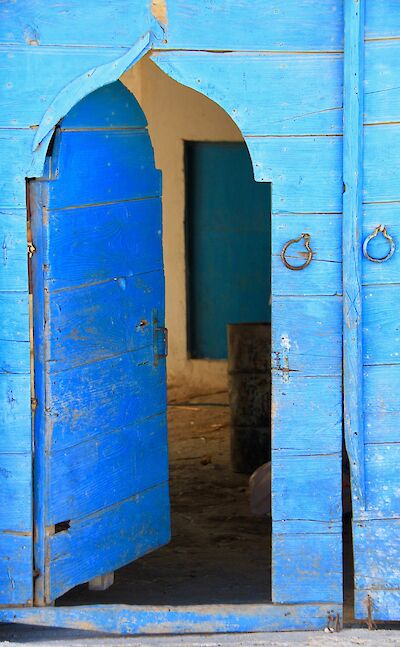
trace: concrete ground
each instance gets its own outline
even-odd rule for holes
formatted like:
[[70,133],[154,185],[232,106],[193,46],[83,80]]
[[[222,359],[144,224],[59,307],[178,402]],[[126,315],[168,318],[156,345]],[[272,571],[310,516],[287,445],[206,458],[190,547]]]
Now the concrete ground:
[[352,647],[400,647],[400,630],[387,630],[369,631],[365,629],[345,629],[339,633],[328,634],[324,632],[306,632],[221,635],[172,636],[125,637],[105,636],[62,630],[46,629],[10,625],[0,626],[0,645],[21,645],[55,647],[141,647],[223,647],[227,646],[244,647],[292,647],[335,647],[339,646]]

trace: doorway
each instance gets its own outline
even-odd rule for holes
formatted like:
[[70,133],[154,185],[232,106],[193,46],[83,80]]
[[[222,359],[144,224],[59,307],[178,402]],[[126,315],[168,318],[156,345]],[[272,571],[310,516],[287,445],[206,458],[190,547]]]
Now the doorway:
[[[224,504],[223,496],[224,490],[224,481],[218,475],[215,479],[207,477],[202,486],[201,497],[210,496],[210,491],[214,497],[212,505],[215,505],[215,509],[211,510],[212,516],[207,520],[216,524],[220,522],[222,515],[230,528],[228,532],[223,531],[215,533],[219,542],[224,550],[225,550],[231,541],[242,538],[233,536],[238,532],[238,520],[241,521],[243,527],[239,529],[239,534],[243,530],[248,539],[240,547],[240,542],[236,546],[235,550],[231,552],[227,560],[229,563],[229,572],[232,573],[232,564],[241,561],[244,553],[243,546],[245,546],[245,551],[251,544],[251,534],[255,537],[254,547],[256,545],[262,548],[262,556],[252,554],[253,561],[252,570],[260,576],[260,588],[256,590],[254,585],[254,581],[250,583],[250,577],[248,580],[249,586],[243,584],[243,578],[234,580],[232,585],[222,596],[226,595],[226,599],[233,600],[229,596],[234,595],[234,604],[239,602],[237,593],[240,586],[243,593],[243,603],[254,601],[267,602],[270,598],[270,593],[268,589],[268,558],[267,539],[270,534],[267,520],[264,518],[258,520],[251,517],[248,511],[247,484],[247,476],[233,476],[227,488],[231,494],[235,490],[232,502],[237,515],[228,513]],[[197,427],[196,432],[193,438],[195,442],[203,443],[205,438],[204,433],[205,428],[210,425],[209,447],[212,447],[213,441],[211,437],[213,432],[217,434],[215,446],[212,450],[215,456],[202,452],[198,463],[205,473],[221,472],[224,478],[229,468],[226,449],[228,436],[227,434],[228,428],[226,415],[227,411],[226,389],[222,391],[215,390],[215,388],[205,391],[204,386],[208,381],[207,377],[195,392],[191,391],[193,387],[193,382],[184,385],[186,393],[177,397],[171,396],[170,399],[171,409],[177,409],[177,413],[187,415],[186,419],[181,417],[180,422],[176,422],[176,430],[179,426],[186,430],[189,422],[189,426]],[[164,320],[161,305],[154,316],[154,307],[149,316],[139,320],[136,324],[135,329],[137,333],[146,335],[146,331],[151,330],[150,336],[151,342],[148,346],[152,354],[152,364],[155,366],[163,366],[165,358],[165,341]],[[128,582],[132,583],[132,576],[137,584],[145,581],[139,577],[134,577],[136,568],[139,568],[141,560],[140,559],[133,565],[128,567],[124,567],[118,573],[117,583],[107,592],[102,593],[102,600],[105,601],[131,602],[131,599],[127,599],[125,594],[130,586]],[[71,535],[71,530],[75,524],[75,520],[68,516],[60,522],[56,521],[50,532],[51,537],[64,534],[63,537],[68,539]],[[89,601],[86,595],[92,596],[90,601],[100,601],[99,597],[94,596],[93,592],[82,594],[81,590],[75,590],[69,594],[64,598],[59,598],[58,604],[72,604],[70,603],[82,604],[85,600]],[[184,456],[186,471],[188,476],[194,477],[193,463],[189,463],[193,458],[193,447],[188,447],[188,455]],[[124,276],[118,276],[113,278],[116,283],[117,288],[121,290],[120,294],[126,293],[126,284]],[[195,487],[189,494],[191,498],[192,506],[194,501],[198,500],[202,508],[208,507],[201,502]],[[112,321],[114,313],[107,306],[107,300],[102,299],[103,303],[106,307],[105,313]],[[118,580],[123,583],[125,578],[126,585],[125,592],[117,588]],[[81,339],[78,330],[78,336],[75,330],[72,336],[75,342],[80,343]],[[158,540],[160,545],[168,539],[164,533],[163,537],[157,537],[156,544]],[[190,528],[190,519],[185,518],[185,510],[183,518],[185,526]],[[143,366],[150,363],[145,357],[137,365]],[[150,577],[151,590],[154,595],[154,589],[155,580]],[[159,518],[156,513],[153,517],[154,524],[153,528],[157,528],[157,518]],[[127,543],[132,546],[132,537],[129,539],[129,526],[127,526],[128,530],[128,534],[125,538],[130,540]],[[143,557],[142,565],[145,560],[153,560],[153,556]],[[140,200],[148,199],[148,194],[139,196]],[[224,571],[222,570],[220,581],[224,584]],[[142,587],[136,586],[134,593],[142,591]],[[199,414],[197,424],[193,417],[194,413]],[[68,210],[68,205],[63,204],[60,208]],[[124,242],[128,242],[130,238],[123,235]],[[268,302],[269,290],[265,296],[265,301]],[[65,285],[61,285],[61,291],[69,287]],[[224,466],[221,471],[218,466],[224,462]],[[211,580],[205,577],[205,580],[208,586]],[[266,567],[259,568],[263,560]],[[150,392],[154,397],[154,390],[150,387]],[[247,514],[243,514],[244,506],[246,506]],[[204,570],[204,561],[199,570]],[[145,289],[146,294],[151,293],[151,290]],[[154,560],[159,559],[155,551]],[[149,550],[156,547],[154,544],[148,548]],[[103,545],[106,549],[109,545],[103,542]],[[197,589],[196,594],[202,593],[200,589]],[[219,456],[224,456],[224,461],[220,460]],[[189,577],[193,580],[193,570]],[[110,388],[112,392],[112,381],[110,380]],[[210,538],[211,534],[208,530],[207,537]],[[210,424],[211,419],[210,412],[214,421]],[[181,446],[187,441],[185,437]],[[104,563],[101,570],[104,574]],[[160,572],[158,565],[155,571]],[[161,229],[159,227],[156,231],[160,233]],[[179,430],[175,435],[179,438]],[[62,477],[71,476],[66,473]],[[142,554],[148,552],[148,550],[143,550]],[[89,548],[93,551],[92,543]],[[235,558],[235,551],[236,549],[237,561]],[[118,599],[121,592],[122,591],[123,595]],[[58,554],[64,557],[61,551]],[[178,572],[175,566],[173,571]],[[223,508],[223,516],[221,513],[221,508]],[[53,321],[56,321],[56,317],[53,317]],[[228,554],[231,547],[228,546]],[[119,567],[114,566],[113,570]],[[77,130],[81,128],[79,124]],[[75,130],[72,126],[71,131]],[[179,441],[176,446],[179,447]],[[252,553],[250,549],[248,554]],[[221,414],[220,422],[218,421]],[[60,540],[59,536],[56,541]],[[154,505],[152,509],[154,513]],[[75,598],[75,594],[79,597]],[[87,330],[90,333],[89,327]],[[200,368],[195,369],[200,371]],[[132,593],[132,588],[129,589]],[[242,577],[243,573],[239,575]]]

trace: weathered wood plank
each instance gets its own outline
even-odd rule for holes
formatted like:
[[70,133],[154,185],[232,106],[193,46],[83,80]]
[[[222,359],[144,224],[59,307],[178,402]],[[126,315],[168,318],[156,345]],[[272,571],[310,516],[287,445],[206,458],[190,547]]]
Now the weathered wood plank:
[[169,541],[170,535],[168,491],[168,484],[164,483],[96,514],[76,521],[72,521],[69,529],[55,534],[49,538],[50,581],[49,586],[49,595],[52,600],[77,584],[85,582],[98,575],[104,574],[132,561]]
[[322,603],[332,600],[340,605],[342,598],[342,575],[340,567],[342,556],[341,532],[335,534],[317,535],[312,534],[282,535],[273,534],[273,549],[274,559],[282,563],[282,566],[277,573],[273,573],[273,603],[282,604],[294,599],[303,600],[304,603],[317,601]]
[[0,211],[0,239],[1,243],[0,262],[0,291],[26,291],[28,282],[27,245],[27,230],[26,213],[25,209],[6,210],[4,209]]
[[33,580],[31,575],[32,563],[32,537],[31,533],[21,534],[12,534],[0,532],[1,553],[0,560],[0,597],[2,605],[9,605],[30,604],[32,599],[32,586]]
[[168,480],[168,456],[167,427],[164,413],[111,433],[93,437],[82,443],[57,451],[53,451],[49,459],[49,484],[47,518],[45,523],[52,525],[62,521],[80,518],[112,505]]
[[94,435],[121,428],[165,410],[166,405],[165,386],[165,360],[160,360],[159,365],[154,367],[153,346],[108,359],[93,363],[56,374],[51,378],[51,391],[48,395],[47,411],[48,423],[52,425],[52,444],[55,449],[60,449],[85,440]]
[[256,181],[273,181],[272,210],[275,214],[281,212],[304,213],[314,212],[321,213],[342,213],[342,136],[322,136],[318,137],[307,136],[303,137],[245,137],[252,159]]
[[73,607],[54,607],[27,609],[0,609],[0,617],[3,622],[10,622],[85,630],[89,627],[93,630],[121,634],[148,634],[227,633],[304,630],[322,630],[328,626],[329,617],[334,618],[338,614],[342,616],[342,605],[331,604],[283,605],[260,604],[228,605],[206,605],[175,607],[151,607],[120,605],[96,605]]
[[28,174],[31,162],[31,151],[34,134],[34,130],[28,129],[0,129],[0,146],[2,153],[0,157],[0,209],[5,209],[26,208],[26,183],[25,179]]
[[68,129],[85,128],[90,129],[94,123],[101,123],[103,128],[145,128],[147,124],[146,118],[138,102],[132,100],[132,94],[119,80],[92,92],[85,97],[69,111],[62,121],[62,130]]
[[82,208],[54,211],[49,212],[49,249],[46,255],[46,279],[48,290],[53,290],[105,281],[114,278],[122,278],[150,272],[162,268],[162,244],[161,201],[158,197],[145,200],[141,200]]
[[[342,288],[342,271],[341,214],[322,214],[281,214],[272,216],[273,239],[272,260],[272,292],[274,296],[293,295],[334,295],[341,294]],[[309,266],[303,271],[288,271],[281,259],[280,254],[286,242],[296,237],[303,232],[310,233],[310,245],[313,251],[313,259]],[[295,266],[304,264],[306,250],[304,246],[304,240],[289,247],[286,254],[287,261]]]
[[397,70],[400,53],[400,40],[378,41],[367,42],[365,46],[365,103],[364,120],[366,124],[400,121],[400,91]]
[[[154,166],[154,155],[150,140],[146,130],[120,130],[113,129],[104,131],[92,130],[59,132],[55,142],[52,175],[53,181],[49,183],[49,199],[48,208],[52,210],[62,208],[144,198],[161,194],[161,174]],[[62,177],[62,182],[58,182],[57,177]]]
[[400,442],[400,406],[398,390],[395,385],[399,384],[400,378],[400,366],[398,365],[370,366],[364,369],[364,391],[365,439],[366,443],[387,443]]
[[367,0],[365,12],[365,36],[367,39],[388,38],[393,38],[400,37],[400,17],[398,9],[398,4],[396,0]]
[[400,296],[400,285],[369,285],[363,289],[363,359],[364,365],[395,364],[400,364],[400,323],[396,306],[399,302]]
[[32,529],[32,503],[29,495],[32,490],[32,462],[30,449],[25,453],[7,453],[0,454],[0,489],[3,501],[8,503],[0,507],[0,531],[19,532],[26,532],[31,533]]
[[275,297],[273,304],[272,355],[272,368],[290,381],[291,373],[304,376],[341,375],[342,350],[341,323],[341,310],[342,304],[341,297],[300,297]]
[[18,375],[6,373],[0,375],[0,452],[30,452],[32,443],[31,432],[31,408],[30,404],[31,392],[30,377],[29,372],[23,375]]
[[[390,516],[395,515],[400,517],[400,490],[398,480],[398,468],[400,457],[400,443],[382,443],[380,444],[369,444],[365,445],[365,468],[366,490],[367,507],[369,511],[374,510],[377,516]],[[397,577],[399,577],[399,573],[397,569]]]
[[[0,75],[5,81],[2,87],[2,107],[0,111],[0,127],[27,128],[36,126],[40,123],[47,108],[61,90],[81,74],[107,62],[112,61],[121,56],[122,50],[108,47],[73,48],[69,47],[13,47],[9,45],[0,45]],[[59,73],[61,67],[64,74]]]
[[368,619],[368,608],[370,605],[371,611],[371,619],[385,621],[398,621],[400,614],[400,590],[397,588],[393,590],[356,590],[354,598],[355,602],[355,618],[366,620]]
[[119,278],[103,283],[70,290],[63,290],[53,294],[49,308],[52,327],[49,337],[48,369],[51,374],[86,364],[92,361],[97,361],[152,345],[154,341],[156,323],[154,321],[156,311],[158,320],[164,321],[164,305],[162,296],[164,283],[164,273],[160,270],[125,279]]
[[332,452],[340,452],[342,440],[342,401],[341,376],[329,377],[316,377],[304,378],[291,374],[288,380],[283,372],[282,377],[275,375],[272,407],[274,432],[272,438],[272,449],[276,451],[284,451],[285,455],[292,454],[316,455]]
[[84,4],[78,0],[69,0],[67,7],[57,4],[44,5],[40,0],[20,0],[12,3],[2,3],[0,11],[0,41],[7,43],[20,43],[30,45],[84,45],[108,47],[125,46],[129,47],[138,37],[148,30],[150,21],[150,13],[147,3],[128,0],[122,0],[115,6],[108,3],[99,3],[94,0],[86,0]]
[[[205,95],[224,109],[236,123],[244,136],[253,135],[342,134],[342,80],[343,58],[341,54],[270,54],[190,52],[155,52],[151,59],[171,78]],[[268,92],[261,93],[259,88],[268,88]]]
[[363,132],[364,64],[364,0],[348,0],[345,4],[344,36],[345,40],[344,57],[343,120],[343,217],[342,222],[343,266],[343,385],[344,405],[343,409],[344,437],[350,465],[353,505],[363,507],[365,503],[364,480],[364,424],[362,406],[363,398],[362,351],[362,319],[360,222],[362,218],[362,201],[364,181],[364,136]]
[[[274,521],[296,520],[328,522],[341,522],[341,488],[337,486],[341,480],[341,468],[340,453],[333,453],[319,456],[295,455],[284,450],[273,451],[272,464],[272,512]],[[325,532],[321,522],[321,532]]]
[[[205,5],[201,0],[174,0],[167,3],[167,40],[157,46],[171,49],[244,50],[333,51],[341,49],[343,42],[343,13],[342,4],[337,0],[328,0],[324,2],[301,0],[278,0],[272,3],[260,2],[254,3],[249,11],[248,0],[236,0],[235,4],[214,2]],[[210,29],[210,24],[218,24],[218,29]]]
[[[364,186],[364,198],[365,202],[399,201],[400,197],[400,124],[385,124],[374,126],[368,126],[364,128],[365,137]],[[390,142],[390,146],[383,145],[383,142]]]
[[28,374],[30,370],[29,322],[29,313],[28,294],[23,292],[0,292],[0,310],[4,315],[0,320],[0,338],[1,342],[0,361],[0,373],[11,374]]
[[356,575],[355,584],[357,589],[387,589],[399,589],[399,577],[397,565],[398,561],[398,541],[400,530],[400,519],[370,519],[366,521],[356,521],[354,531],[358,549],[355,554]]

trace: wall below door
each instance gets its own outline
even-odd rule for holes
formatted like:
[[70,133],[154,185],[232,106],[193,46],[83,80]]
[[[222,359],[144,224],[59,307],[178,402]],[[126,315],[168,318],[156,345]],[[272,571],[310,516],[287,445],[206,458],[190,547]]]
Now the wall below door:
[[204,96],[172,80],[151,62],[149,58],[145,58],[123,76],[120,80],[134,93],[147,117],[157,166],[163,173],[163,234],[166,281],[166,321],[169,332],[168,384],[182,386],[189,391],[209,391],[227,388],[227,369],[225,361],[188,359],[186,293],[185,244],[185,196],[184,141],[216,141],[235,142],[242,141],[241,133],[231,119],[221,108]]

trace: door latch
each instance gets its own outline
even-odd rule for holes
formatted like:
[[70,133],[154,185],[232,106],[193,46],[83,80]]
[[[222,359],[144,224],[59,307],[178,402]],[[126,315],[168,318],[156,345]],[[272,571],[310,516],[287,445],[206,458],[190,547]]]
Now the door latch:
[[153,312],[153,344],[154,364],[156,367],[160,359],[165,359],[168,355],[168,330],[164,325],[159,325],[158,317],[158,313],[155,309]]

